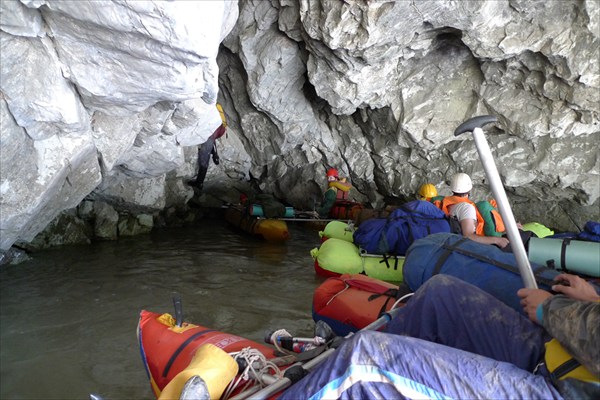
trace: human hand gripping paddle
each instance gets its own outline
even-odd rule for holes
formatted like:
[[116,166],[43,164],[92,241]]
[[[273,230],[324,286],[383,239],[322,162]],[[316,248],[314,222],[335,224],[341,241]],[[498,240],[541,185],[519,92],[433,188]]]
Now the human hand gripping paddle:
[[458,136],[463,133],[468,132],[473,132],[474,141],[495,198],[506,228],[511,247],[515,256],[522,280],[526,288],[537,289],[537,284],[525,249],[520,236],[517,225],[492,155],[491,151],[484,134],[482,127],[488,124],[497,122],[497,117],[490,115],[485,115],[472,118],[464,122],[454,131],[454,135]]

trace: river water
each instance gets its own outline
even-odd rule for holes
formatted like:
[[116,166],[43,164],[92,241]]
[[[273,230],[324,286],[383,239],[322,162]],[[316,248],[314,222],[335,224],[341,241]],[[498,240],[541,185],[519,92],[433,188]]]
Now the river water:
[[325,279],[315,274],[310,250],[320,244],[318,229],[290,223],[291,239],[283,244],[269,243],[233,230],[222,220],[207,220],[202,226],[157,230],[148,235],[83,246],[67,246],[38,253],[28,262],[0,267],[0,315],[1,353],[0,398],[5,399],[88,399],[91,392],[108,399],[152,399],[153,395],[141,359],[136,336],[138,318],[141,310],[173,313],[173,294],[178,293],[183,301],[184,320],[260,342],[267,331],[282,328],[296,336],[312,336],[314,324],[311,314],[313,290]]

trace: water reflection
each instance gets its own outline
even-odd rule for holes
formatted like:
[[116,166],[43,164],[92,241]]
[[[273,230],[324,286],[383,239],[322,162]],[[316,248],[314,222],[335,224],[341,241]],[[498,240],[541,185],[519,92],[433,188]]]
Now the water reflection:
[[20,399],[84,399],[94,392],[111,399],[152,398],[152,393],[140,357],[135,334],[140,309],[158,312],[172,312],[172,295],[177,292],[182,296],[185,320],[260,341],[267,331],[281,327],[299,336],[311,335],[313,327],[311,308],[313,290],[323,279],[315,275],[309,251],[319,243],[317,230],[290,225],[292,239],[284,244],[272,244],[239,234],[220,222],[210,221],[205,226],[157,231],[149,235],[84,246],[72,246],[38,253],[33,260],[14,266],[5,266],[0,270],[1,398]]

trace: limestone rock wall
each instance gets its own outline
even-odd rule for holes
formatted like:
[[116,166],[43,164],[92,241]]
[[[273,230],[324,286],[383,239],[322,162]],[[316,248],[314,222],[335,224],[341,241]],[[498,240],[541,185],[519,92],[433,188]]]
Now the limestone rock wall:
[[124,0],[108,1],[83,1],[3,0],[0,4],[0,40],[1,68],[0,117],[2,122],[0,171],[1,177],[0,191],[1,201],[0,249],[5,250],[16,241],[30,241],[64,210],[73,209],[87,196],[108,202],[121,210],[131,209],[135,212],[160,210],[170,203],[185,203],[194,193],[180,182],[176,197],[166,182],[167,174],[178,169],[185,175],[193,175],[193,165],[186,165],[185,155],[189,148],[203,143],[221,123],[215,106],[218,90],[218,67],[216,61],[220,42],[231,30],[238,16],[237,2],[227,1],[201,2],[178,2]]
[[[600,218],[599,117],[599,11],[597,2],[462,1],[404,1],[305,1],[241,2],[238,23],[223,43],[234,55],[222,51],[219,60],[230,67],[220,72],[222,81],[244,80],[248,98],[237,92],[228,97],[237,113],[248,115],[258,110],[265,118],[253,118],[251,133],[241,118],[239,134],[262,144],[248,150],[253,161],[251,175],[260,178],[261,184],[299,207],[310,207],[313,197],[318,199],[324,186],[323,177],[326,167],[337,167],[350,177],[357,190],[355,197],[376,207],[394,198],[407,199],[425,180],[434,183],[443,194],[449,193],[446,183],[457,170],[469,173],[475,182],[474,198],[481,199],[490,195],[483,169],[471,136],[453,137],[453,130],[466,119],[483,114],[495,114],[501,122],[488,132],[488,139],[517,217],[522,221],[537,220],[563,230],[576,230],[587,220]],[[265,145],[275,156],[263,162]],[[241,88],[222,83],[230,91]],[[230,61],[237,55],[242,65]],[[300,191],[297,182],[304,182]]]
[[464,120],[483,113],[496,115],[500,122],[486,132],[516,216],[523,222],[536,220],[561,230],[575,230],[589,219],[600,220],[599,114],[600,110],[599,2],[593,0],[535,1],[343,1],[334,0],[146,1],[131,0],[91,1],[3,0],[0,4],[0,140],[0,249],[5,250],[18,241],[30,241],[63,212],[67,213],[86,199],[128,214],[140,215],[148,228],[147,216],[170,207],[185,207],[194,193],[185,183],[196,171],[196,146],[204,142],[221,122],[214,106],[217,99],[224,106],[229,125],[227,135],[217,141],[222,163],[210,166],[202,194],[193,201],[209,207],[237,201],[240,191],[263,190],[298,208],[309,209],[322,198],[325,169],[336,166],[355,186],[354,198],[375,207],[410,198],[421,183],[431,181],[443,195],[449,192],[446,183],[457,170],[471,174],[475,184],[474,197],[480,199],[491,194],[471,136],[453,137],[453,130]]

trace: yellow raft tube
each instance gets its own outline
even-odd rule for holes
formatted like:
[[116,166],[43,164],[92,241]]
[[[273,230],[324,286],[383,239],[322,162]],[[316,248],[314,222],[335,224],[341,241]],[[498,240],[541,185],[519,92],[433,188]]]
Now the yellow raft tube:
[[264,218],[253,216],[246,212],[246,208],[239,206],[230,206],[225,211],[225,220],[233,226],[250,234],[259,236],[270,242],[282,242],[288,240],[290,236],[287,224],[284,220],[269,218]]

